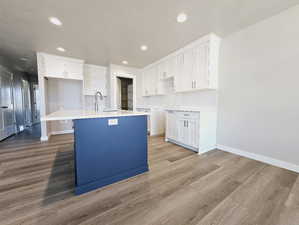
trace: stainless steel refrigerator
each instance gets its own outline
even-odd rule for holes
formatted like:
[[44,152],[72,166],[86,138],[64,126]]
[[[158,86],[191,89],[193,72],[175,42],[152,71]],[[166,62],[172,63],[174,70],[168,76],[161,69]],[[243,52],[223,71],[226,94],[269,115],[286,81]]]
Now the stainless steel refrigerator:
[[13,100],[13,75],[2,67],[0,65],[0,141],[10,136],[11,135],[16,133],[16,126],[14,109]]

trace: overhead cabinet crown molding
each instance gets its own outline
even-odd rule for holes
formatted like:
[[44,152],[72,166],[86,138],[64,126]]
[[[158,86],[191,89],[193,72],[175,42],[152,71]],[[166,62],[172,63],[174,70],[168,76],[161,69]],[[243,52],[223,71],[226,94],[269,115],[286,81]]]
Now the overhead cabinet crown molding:
[[58,56],[39,52],[37,55],[38,69],[38,73],[45,77],[54,78],[70,79],[79,80],[83,80],[83,70],[84,60],[82,60],[71,58]]
[[143,69],[143,96],[165,95],[166,91],[164,85],[165,81],[169,79],[174,79],[174,92],[184,92],[204,90],[216,90],[218,87],[218,59],[221,39],[214,34],[210,34],[192,43],[168,56],[148,66]]

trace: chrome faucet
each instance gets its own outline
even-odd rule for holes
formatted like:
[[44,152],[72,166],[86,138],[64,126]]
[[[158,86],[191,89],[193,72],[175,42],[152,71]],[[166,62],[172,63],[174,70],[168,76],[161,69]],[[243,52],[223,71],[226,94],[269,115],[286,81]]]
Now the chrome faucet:
[[98,90],[95,94],[95,112],[99,112],[99,97],[101,101],[103,100],[103,96],[101,92],[99,91]]

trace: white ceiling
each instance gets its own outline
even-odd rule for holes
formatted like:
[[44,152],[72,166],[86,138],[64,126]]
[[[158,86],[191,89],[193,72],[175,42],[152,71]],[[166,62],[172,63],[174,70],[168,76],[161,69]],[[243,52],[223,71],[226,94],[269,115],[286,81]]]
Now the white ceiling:
[[[0,54],[11,59],[15,66],[20,67],[29,72],[31,68],[36,69],[35,51],[39,51],[83,59],[89,64],[106,65],[110,63],[120,64],[124,60],[129,61],[129,66],[142,67],[172,52],[190,42],[208,33],[213,32],[223,37],[224,36],[276,14],[283,10],[295,5],[299,4],[299,0],[126,0],[31,0],[0,0]],[[176,23],[176,15],[181,12],[188,13],[188,21],[183,24]],[[57,16],[63,23],[63,27],[56,27],[48,22],[49,16]],[[140,45],[147,44],[150,50],[144,52],[140,51]],[[55,49],[61,45],[68,51],[62,54]],[[18,59],[22,57],[30,58],[28,62],[23,62]]]

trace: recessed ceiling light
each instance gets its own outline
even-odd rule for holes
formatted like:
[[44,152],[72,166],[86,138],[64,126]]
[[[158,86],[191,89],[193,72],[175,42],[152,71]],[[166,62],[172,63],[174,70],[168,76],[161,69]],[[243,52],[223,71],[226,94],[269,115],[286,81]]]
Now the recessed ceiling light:
[[21,61],[27,61],[28,59],[24,57],[20,58]]
[[128,63],[128,61],[124,61],[126,60],[122,61],[123,64],[127,65]]
[[56,49],[61,52],[65,52],[67,50],[63,49],[65,48],[59,47]]
[[184,23],[188,18],[187,14],[183,13],[180,13],[177,17],[177,22],[180,23]]
[[56,17],[49,17],[49,21],[53,24],[57,26],[62,26],[62,22]]
[[148,46],[144,45],[143,45],[139,48],[143,51],[147,51],[148,50]]

